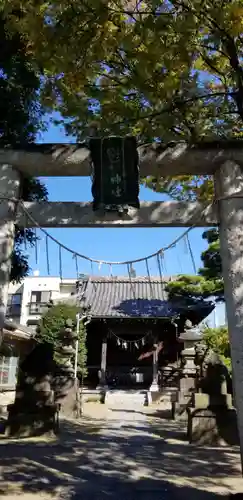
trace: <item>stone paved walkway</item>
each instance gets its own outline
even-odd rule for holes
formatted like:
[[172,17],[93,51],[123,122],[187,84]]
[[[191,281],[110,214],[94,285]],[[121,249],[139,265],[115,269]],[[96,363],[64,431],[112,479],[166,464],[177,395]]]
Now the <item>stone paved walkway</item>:
[[184,439],[185,431],[182,422],[172,422],[162,418],[157,413],[154,417],[151,410],[141,408],[140,412],[129,409],[106,410],[103,406],[90,404],[86,410],[86,414],[81,423],[73,422],[62,422],[62,431],[58,440],[33,440],[11,441],[1,438],[0,443],[0,461],[1,469],[0,500],[111,500],[212,500],[237,491],[243,491],[243,483],[240,477],[239,453],[237,449],[222,448],[214,449],[198,448],[187,444]]

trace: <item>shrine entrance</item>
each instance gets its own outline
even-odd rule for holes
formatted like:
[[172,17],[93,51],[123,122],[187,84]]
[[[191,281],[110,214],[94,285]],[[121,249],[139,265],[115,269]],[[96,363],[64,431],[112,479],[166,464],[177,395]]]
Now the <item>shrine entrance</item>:
[[159,387],[163,385],[161,375],[164,367],[173,363],[178,366],[178,353],[177,331],[170,321],[163,320],[142,322],[136,319],[122,320],[124,321],[107,319],[105,322],[97,320],[90,323],[87,329],[88,374],[85,384],[88,388],[93,389],[98,387],[101,391],[106,386],[108,390],[115,389],[144,389],[149,390],[154,378]]
[[[91,321],[87,326],[88,375],[85,383],[91,390],[97,387],[101,390],[105,388],[110,389],[115,387],[120,389],[143,388],[149,390],[152,386],[155,391],[169,384],[166,375],[166,369],[169,365],[171,370],[177,372],[179,356],[182,345],[178,342],[179,336],[185,329],[185,323],[188,319],[194,326],[201,322],[213,309],[212,303],[204,304],[198,304],[190,309],[187,304],[178,303],[176,307],[167,300],[166,291],[166,281],[161,281],[160,277],[90,277],[84,277],[78,280],[79,295],[84,309],[90,307],[89,312]],[[152,286],[154,295],[149,299]],[[174,380],[170,380],[171,385]]]
[[[21,227],[187,227],[201,227],[219,225],[220,231],[221,252],[234,380],[235,398],[241,447],[243,451],[243,399],[242,392],[243,370],[243,345],[242,341],[243,323],[243,294],[242,290],[243,274],[243,153],[243,143],[238,140],[233,141],[213,141],[189,146],[184,142],[166,145],[154,144],[138,147],[135,155],[134,141],[129,142],[130,152],[128,156],[121,142],[119,144],[121,155],[108,155],[108,149],[104,150],[105,145],[102,141],[97,161],[92,157],[94,173],[93,189],[94,203],[36,202],[20,202],[21,184],[21,174],[39,177],[44,176],[81,176],[90,175],[91,151],[86,144],[66,145],[30,145],[23,149],[8,148],[0,150],[0,189],[1,193],[0,216],[0,329],[3,328],[7,302],[8,287],[14,238],[14,222]],[[209,205],[202,203],[141,202],[138,209],[138,158],[141,178],[150,175],[157,179],[162,176],[193,175],[214,175],[216,199]],[[105,179],[109,184],[106,191],[103,183],[101,192],[97,183],[102,182],[104,170],[98,167],[100,155],[105,158],[110,170]],[[105,191],[113,195],[107,203],[104,199]],[[117,201],[122,192],[123,200],[119,209]],[[131,266],[128,266],[129,279],[132,278]],[[101,365],[101,377],[104,377],[104,365]],[[116,201],[115,211],[113,205],[114,196]],[[115,175],[110,173],[117,167]],[[122,170],[126,164],[128,169]]]

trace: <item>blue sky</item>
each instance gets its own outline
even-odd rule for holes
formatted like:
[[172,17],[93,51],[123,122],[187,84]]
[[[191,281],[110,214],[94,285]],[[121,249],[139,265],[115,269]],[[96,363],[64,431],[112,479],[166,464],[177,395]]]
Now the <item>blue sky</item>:
[[[185,230],[181,228],[108,228],[82,229],[49,229],[48,232],[75,252],[79,252],[93,258],[114,261],[121,261],[139,258],[154,252],[160,248],[166,246]],[[40,179],[47,185],[50,201],[92,201],[91,184],[89,177],[51,177]],[[166,274],[188,273],[193,275],[193,267],[184,240],[175,247],[165,253],[165,264]],[[47,268],[44,236],[39,230],[38,234],[41,239],[38,245],[38,260],[36,264],[35,251],[30,251],[30,263],[32,270],[39,270],[41,276],[47,275]],[[66,137],[63,129],[50,124],[48,131],[39,136],[38,142],[73,142],[73,138]],[[201,265],[200,253],[207,247],[201,236],[203,229],[193,229],[189,236],[197,267]],[[62,265],[63,277],[76,277],[75,263],[72,254],[62,251]],[[92,273],[102,275],[109,275],[111,270],[108,266],[103,266],[94,265],[92,270],[90,264],[84,260],[79,260],[79,272],[87,274]],[[58,246],[50,241],[49,248],[50,274],[58,276],[59,272]],[[141,186],[140,200],[148,201],[165,200],[165,196],[145,188]],[[158,275],[157,260],[153,259],[149,261],[150,275]],[[113,266],[112,271],[113,275],[122,275],[127,274],[127,269],[123,266]],[[138,275],[146,275],[146,269],[144,264],[137,264],[135,268]]]
[[[185,230],[181,228],[94,228],[80,229],[49,229],[48,232],[74,251],[81,253],[99,260],[100,259],[114,261],[130,260],[142,257],[154,252],[160,248],[166,246]],[[48,189],[50,201],[92,201],[90,178],[64,178],[42,178]],[[188,273],[193,275],[193,267],[184,240],[175,247],[165,253],[165,268],[166,274]],[[47,275],[47,268],[44,235],[39,232],[40,240],[38,247],[38,260],[36,264],[35,251],[30,251],[30,264],[33,271],[38,270],[42,276]],[[73,138],[66,137],[63,129],[50,124],[47,131],[38,137],[38,142],[73,142]],[[189,236],[197,267],[201,266],[200,254],[206,247],[205,241],[201,237],[203,229],[193,229]],[[79,272],[87,274],[92,273],[102,275],[110,275],[111,269],[107,266],[94,265],[92,269],[90,263],[84,260],[79,260]],[[72,254],[62,251],[62,267],[63,277],[76,277],[75,263]],[[49,250],[50,274],[58,276],[59,272],[58,246],[50,241]],[[140,200],[149,201],[158,201],[166,199],[165,196],[145,188],[141,186]],[[126,266],[112,266],[112,275],[122,275],[127,274]],[[156,259],[149,260],[150,275],[158,275]],[[146,269],[144,264],[137,264],[135,268],[138,275],[146,275]]]
[[[80,229],[49,229],[48,232],[72,250],[99,260],[119,261],[130,260],[146,256],[167,245],[184,232],[184,228],[120,228],[94,228]],[[42,178],[48,189],[50,201],[92,201],[90,178],[64,178]],[[165,252],[165,274],[172,275],[180,273],[193,274],[193,266],[184,241],[181,241],[176,247]],[[101,266],[95,265],[91,266],[89,262],[79,259],[79,272],[84,274],[109,275],[112,270],[112,275],[127,275],[127,268],[123,266]],[[38,230],[40,240],[37,251],[38,257],[36,264],[35,250],[29,250],[31,272],[38,270],[41,276],[47,276],[47,264],[44,235]],[[190,231],[189,236],[197,269],[201,264],[200,254],[207,246],[202,238],[203,228]],[[63,129],[50,124],[48,131],[44,133],[38,138],[38,142],[57,142],[74,142],[73,137],[66,137]],[[76,277],[76,270],[75,261],[70,253],[62,251],[62,278],[71,278]],[[50,241],[49,248],[50,276],[59,276],[59,254],[57,245]],[[225,323],[225,309],[224,304],[218,304],[216,310],[207,320],[210,326],[214,326]],[[159,201],[166,200],[165,196],[145,188],[141,186],[140,200],[149,201]],[[158,275],[158,269],[155,258],[149,261],[150,275]],[[136,264],[135,267],[137,275],[147,275],[145,264]]]

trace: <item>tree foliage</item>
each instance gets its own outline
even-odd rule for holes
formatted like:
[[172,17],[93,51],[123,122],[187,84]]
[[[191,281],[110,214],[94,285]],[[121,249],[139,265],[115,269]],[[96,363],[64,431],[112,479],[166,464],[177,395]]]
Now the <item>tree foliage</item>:
[[220,252],[219,232],[217,228],[216,228],[205,231],[202,236],[202,238],[207,240],[208,246],[206,250],[202,252],[201,256],[202,264],[203,262],[203,267],[199,269],[199,274],[207,280],[220,280],[221,286],[220,294],[223,294],[222,269],[222,264]]
[[[6,23],[0,13],[0,100],[1,104],[0,125],[0,147],[29,143],[34,141],[37,132],[41,126],[44,109],[40,103],[39,88],[40,90],[40,78],[26,54],[26,44],[17,32],[11,32],[6,27]],[[29,229],[21,229],[16,224],[15,231],[15,245],[12,258],[11,281],[19,281],[29,273],[28,258],[26,253],[23,249],[23,244],[35,245],[35,234],[33,230]],[[47,191],[44,185],[37,179],[27,177],[22,179],[22,198],[27,201],[42,200],[47,200]]]
[[[36,338],[37,342],[46,342],[50,343],[54,346],[55,358],[57,362],[60,362],[59,348],[61,347],[62,341],[60,337],[60,332],[66,325],[66,320],[71,319],[76,326],[76,315],[80,312],[80,308],[69,304],[61,303],[49,307],[42,317],[39,323]],[[86,344],[86,329],[82,321],[80,322],[79,337],[78,367],[79,374],[84,377],[86,374],[87,353]]]
[[142,180],[145,186],[154,191],[166,194],[172,199],[176,201],[184,201],[191,202],[195,201],[206,202],[212,202],[214,195],[214,184],[212,176],[181,175],[176,177],[162,177],[157,178],[149,176]]
[[[60,112],[64,119],[67,132],[81,138],[86,138],[90,126],[94,121],[102,133],[135,134],[141,142],[149,142],[157,138],[166,142],[171,140],[184,139],[192,141],[222,137],[241,137],[243,115],[242,26],[243,0],[233,0],[226,2],[218,0],[86,0],[79,2],[72,0],[27,0],[2,0],[2,8],[10,29],[19,31],[26,42],[27,54],[35,60],[37,70],[43,75],[42,98],[47,106]],[[173,196],[180,196],[182,185],[184,197],[205,199],[212,198],[213,187],[211,178],[184,177],[176,181],[170,178],[147,180],[148,185]]]
[[92,0],[79,2],[63,0],[39,1],[4,0],[2,4],[6,17],[14,28],[21,30],[28,40],[28,52],[33,55],[46,77],[43,94],[51,104],[57,105],[64,116],[73,117],[70,123],[71,131],[82,135],[85,126],[95,119],[102,129],[131,132],[147,140],[154,137],[171,138],[185,137],[192,140],[219,135],[239,134],[242,128],[243,110],[243,85],[241,65],[242,55],[242,0],[223,2],[216,0],[146,0],[142,2],[118,0]]
[[198,270],[199,275],[181,275],[174,281],[168,282],[166,288],[171,301],[183,300],[190,304],[195,304],[197,301],[207,299],[214,296],[217,300],[224,301],[224,287],[222,275],[222,267],[219,243],[219,233],[217,228],[206,230],[203,234],[203,238],[207,240],[208,244],[208,248],[200,255],[204,266]]
[[179,275],[177,279],[173,281],[167,283],[166,287],[167,293],[168,291],[169,300],[176,301],[182,300],[190,305],[196,304],[197,302],[207,298],[211,297],[217,293],[217,284],[219,289],[221,292],[222,286],[221,280],[216,281],[208,280],[201,276],[197,275],[194,276],[190,275]]
[[164,140],[181,137],[195,140],[206,137],[231,135],[233,129],[233,134],[240,134],[242,128],[243,110],[243,85],[241,65],[242,55],[242,0],[223,2],[216,0],[146,0],[142,2],[129,2],[122,0],[57,1],[31,0],[27,2],[4,0],[2,4],[6,18],[14,29],[21,30],[28,40],[28,51],[36,60],[45,75],[43,94],[51,105],[58,106],[63,116],[72,117],[68,127],[80,136],[93,119],[104,129],[121,132],[131,132],[146,140],[160,136]]
[[218,353],[230,371],[231,371],[231,361],[230,344],[229,339],[228,330],[227,326],[219,326],[221,327],[213,328],[205,327],[203,330],[203,339],[207,346],[211,349]]
[[80,322],[79,335],[78,356],[78,375],[81,379],[81,387],[83,387],[83,382],[88,373],[87,364],[87,342],[86,344],[87,336],[87,331],[83,321]]

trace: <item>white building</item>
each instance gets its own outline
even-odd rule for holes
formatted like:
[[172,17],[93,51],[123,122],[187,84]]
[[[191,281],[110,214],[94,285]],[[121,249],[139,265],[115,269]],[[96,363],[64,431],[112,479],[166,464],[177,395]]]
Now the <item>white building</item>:
[[19,324],[35,328],[46,307],[50,300],[65,299],[76,293],[76,279],[61,279],[58,277],[50,277],[28,276],[19,284],[10,284],[9,288],[7,314],[7,318],[12,320]]
[[[76,290],[76,279],[64,279],[62,280],[58,277],[47,277],[31,276],[26,278],[19,284],[9,284],[8,302],[5,325],[3,332],[4,334],[4,344],[6,352],[1,352],[0,357],[0,396],[5,391],[10,391],[14,389],[16,381],[16,376],[19,357],[22,351],[24,352],[26,341],[32,338],[32,332],[35,331],[37,325],[50,300],[69,298]],[[14,393],[10,393],[12,398]],[[12,401],[8,400],[6,404]]]

